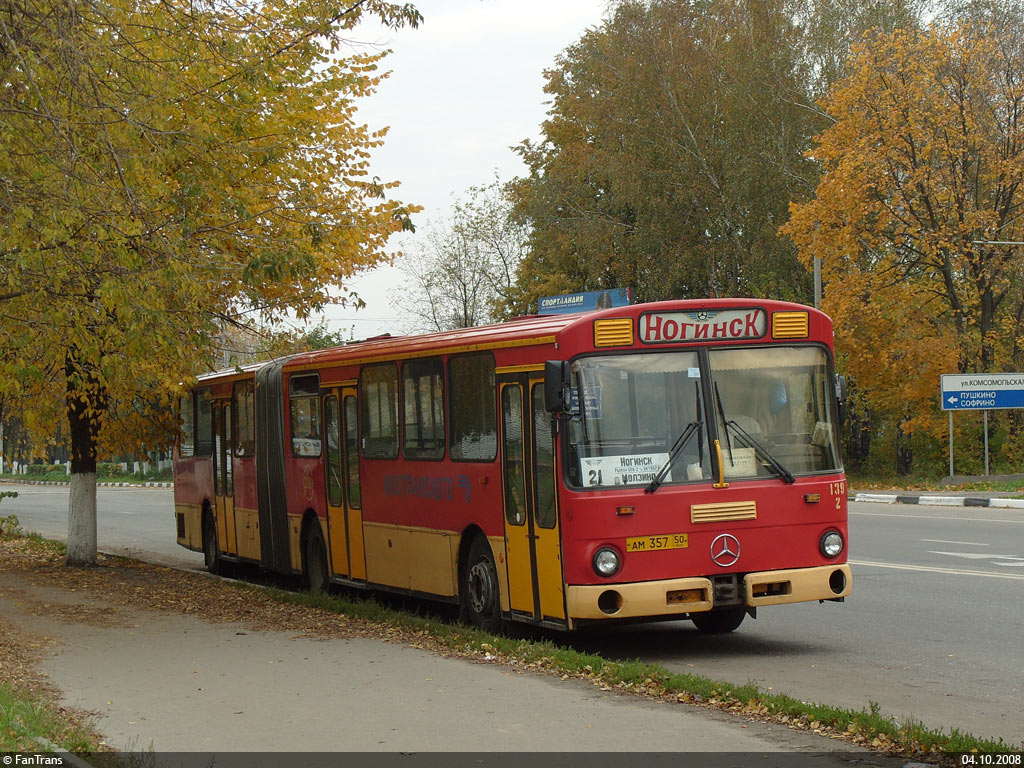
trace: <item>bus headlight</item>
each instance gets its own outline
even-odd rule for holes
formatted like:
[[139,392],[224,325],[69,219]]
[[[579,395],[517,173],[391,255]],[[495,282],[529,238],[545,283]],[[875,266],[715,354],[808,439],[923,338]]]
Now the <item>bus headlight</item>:
[[819,544],[819,548],[822,555],[829,559],[833,559],[839,556],[844,550],[844,540],[842,534],[835,530],[829,530],[824,533],[821,538]]
[[621,559],[617,551],[610,547],[603,547],[598,549],[593,558],[593,568],[598,575],[604,577],[610,577],[615,575],[619,570],[621,566]]

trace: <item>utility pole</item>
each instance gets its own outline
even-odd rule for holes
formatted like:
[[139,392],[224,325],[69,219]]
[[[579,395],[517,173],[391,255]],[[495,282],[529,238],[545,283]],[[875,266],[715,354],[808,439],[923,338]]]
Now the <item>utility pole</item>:
[[[813,305],[815,309],[820,309],[822,297],[822,288],[821,273],[822,261],[819,255],[813,256],[813,282],[814,298]],[[814,223],[815,237],[816,241],[820,231],[820,222]]]
[[819,309],[820,307],[822,296],[821,269],[821,259],[819,256],[815,256],[813,260],[814,288],[814,308]]

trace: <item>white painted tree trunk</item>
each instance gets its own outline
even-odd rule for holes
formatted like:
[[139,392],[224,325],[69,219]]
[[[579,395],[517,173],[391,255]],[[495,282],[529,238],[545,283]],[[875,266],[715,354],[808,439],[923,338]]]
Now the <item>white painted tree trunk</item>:
[[66,564],[73,566],[95,565],[97,561],[97,526],[96,487],[97,475],[93,473],[71,473],[70,478],[70,489]]

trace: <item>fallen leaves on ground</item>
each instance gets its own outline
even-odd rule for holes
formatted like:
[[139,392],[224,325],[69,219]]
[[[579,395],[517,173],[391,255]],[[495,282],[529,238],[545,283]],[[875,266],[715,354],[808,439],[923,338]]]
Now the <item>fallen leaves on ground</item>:
[[[194,616],[212,622],[238,624],[251,631],[283,631],[309,638],[371,637],[453,657],[460,657],[590,683],[600,690],[729,711],[748,719],[782,724],[799,731],[808,731],[887,752],[896,746],[886,735],[863,734],[855,723],[837,727],[807,717],[775,714],[760,701],[738,699],[727,690],[710,696],[667,690],[662,681],[650,677],[634,683],[607,679],[588,665],[577,672],[567,672],[552,657],[522,658],[515,652],[501,651],[488,643],[445,641],[423,628],[398,626],[282,601],[261,587],[223,581],[202,573],[185,572],[124,558],[101,555],[97,568],[66,568],[63,554],[45,542],[0,536],[0,598],[12,600],[27,612],[70,623],[132,626],[132,611],[163,611]],[[51,638],[29,634],[0,619],[0,677],[56,701],[56,693],[37,669],[38,660],[56,642]]]

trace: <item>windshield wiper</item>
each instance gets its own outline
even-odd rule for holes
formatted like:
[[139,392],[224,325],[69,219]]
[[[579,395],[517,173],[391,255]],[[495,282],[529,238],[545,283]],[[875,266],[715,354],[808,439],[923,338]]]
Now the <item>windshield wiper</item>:
[[770,453],[760,442],[746,431],[734,420],[726,420],[717,382],[715,382],[715,395],[719,414],[725,427],[727,443],[730,453],[730,462],[732,458],[732,446],[728,439],[730,428],[734,429],[737,439],[746,447],[753,449],[756,455],[765,460],[787,484],[795,483],[795,478],[792,473],[777,460]]
[[736,431],[736,435],[739,441],[749,448],[752,448],[758,456],[765,460],[786,483],[790,484],[795,482],[795,478],[790,471],[786,468],[776,459],[768,451],[758,440],[748,433],[735,421],[727,421],[726,426],[727,430],[731,427]]
[[676,457],[682,450],[694,434],[701,431],[703,425],[700,419],[690,422],[677,439],[670,450],[667,460],[656,475],[645,489],[645,493],[654,493],[662,483]]

